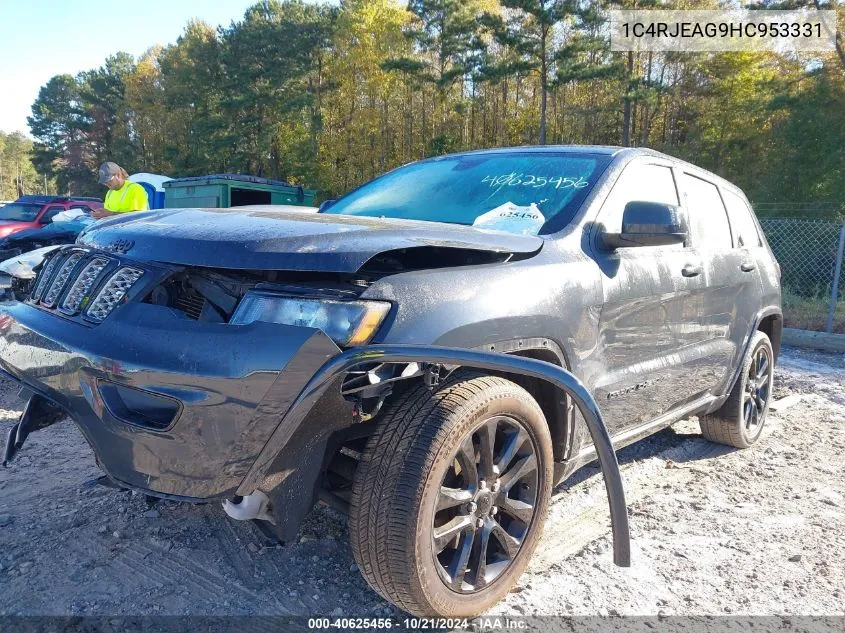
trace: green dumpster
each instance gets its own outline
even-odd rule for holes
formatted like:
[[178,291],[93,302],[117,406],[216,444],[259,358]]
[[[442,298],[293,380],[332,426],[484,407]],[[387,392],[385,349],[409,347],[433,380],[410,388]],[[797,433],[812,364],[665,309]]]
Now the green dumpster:
[[206,176],[179,178],[165,182],[165,208],[224,208],[251,205],[281,205],[312,206],[316,195],[316,191],[287,183],[254,176],[231,174],[214,174]]

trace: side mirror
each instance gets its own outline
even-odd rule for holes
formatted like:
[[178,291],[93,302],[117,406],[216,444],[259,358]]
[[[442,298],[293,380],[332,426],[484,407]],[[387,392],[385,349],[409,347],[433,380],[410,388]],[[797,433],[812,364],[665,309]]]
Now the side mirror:
[[627,247],[655,246],[676,244],[685,242],[687,238],[687,232],[686,223],[680,208],[674,205],[643,201],[631,201],[624,207],[621,233],[612,233],[606,232],[601,235],[602,241],[606,247],[613,249]]
[[333,205],[334,205],[337,200],[333,199],[329,199],[331,200],[326,200],[324,201],[319,205],[318,212],[319,213],[323,212],[329,208]]

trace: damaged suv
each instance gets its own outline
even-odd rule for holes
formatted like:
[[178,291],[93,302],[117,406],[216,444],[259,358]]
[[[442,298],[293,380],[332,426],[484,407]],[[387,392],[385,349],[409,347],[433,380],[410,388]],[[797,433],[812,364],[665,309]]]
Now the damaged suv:
[[28,435],[69,414],[80,427],[110,483],[160,497],[189,501],[218,500],[232,518],[253,520],[264,532],[283,541],[294,537],[305,514],[320,500],[350,513],[349,530],[357,565],[374,590],[412,614],[462,616],[480,613],[504,596],[524,570],[540,536],[554,485],[598,457],[606,479],[613,523],[616,563],[628,564],[627,515],[613,451],[689,415],[698,415],[705,438],[743,448],[758,439],[766,419],[782,328],[778,267],[743,193],[730,183],[689,164],[649,150],[596,147],[541,147],[482,151],[435,158],[400,167],[310,214],[269,207],[242,209],[173,209],[130,214],[96,224],[71,245],[49,253],[26,300],[0,305],[0,364],[29,400],[20,421],[8,433],[6,460],[11,460]]

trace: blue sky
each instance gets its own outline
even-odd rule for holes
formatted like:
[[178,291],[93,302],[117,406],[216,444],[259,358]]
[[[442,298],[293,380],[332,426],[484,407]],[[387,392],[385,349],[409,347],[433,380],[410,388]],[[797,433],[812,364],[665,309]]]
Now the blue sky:
[[137,57],[153,45],[173,43],[191,19],[199,18],[213,25],[229,25],[232,20],[239,20],[255,0],[94,0],[0,0],[0,130],[10,132],[18,130],[28,133],[26,118],[41,86],[56,74],[72,74],[101,66],[108,55],[123,50]]

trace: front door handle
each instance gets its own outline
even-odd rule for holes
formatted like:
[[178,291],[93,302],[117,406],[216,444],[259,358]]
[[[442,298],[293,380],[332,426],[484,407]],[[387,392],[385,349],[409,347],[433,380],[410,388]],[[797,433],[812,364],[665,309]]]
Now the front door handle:
[[740,267],[743,272],[750,272],[756,269],[756,263],[752,261],[743,261],[740,266]]
[[700,275],[703,271],[702,265],[698,264],[686,264],[682,269],[682,275],[685,277],[694,277]]

